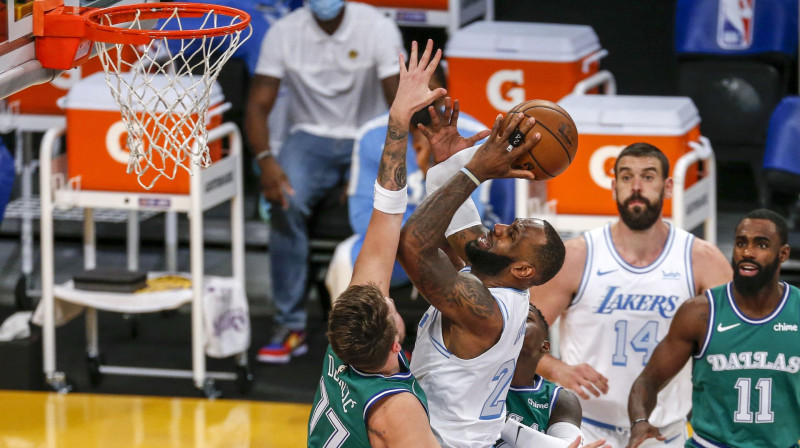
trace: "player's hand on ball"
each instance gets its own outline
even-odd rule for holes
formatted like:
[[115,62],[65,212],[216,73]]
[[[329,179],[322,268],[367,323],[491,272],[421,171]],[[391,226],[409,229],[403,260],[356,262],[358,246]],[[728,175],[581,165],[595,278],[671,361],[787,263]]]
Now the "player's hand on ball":
[[568,112],[555,103],[544,100],[527,100],[514,107],[507,115],[504,122],[504,127],[514,115],[521,113],[536,119],[534,128],[526,130],[522,128],[511,134],[510,143],[514,146],[520,144],[522,140],[531,136],[531,132],[540,134],[539,143],[530,151],[522,154],[513,164],[515,168],[525,169],[533,172],[538,180],[549,180],[564,172],[574,159],[578,148],[578,134],[576,126]]
[[525,119],[529,121],[525,126],[533,126],[532,118],[526,118],[524,114],[520,113],[513,116],[505,125],[502,114],[496,118],[491,134],[485,143],[476,151],[469,163],[465,167],[481,181],[489,179],[515,177],[534,181],[535,177],[532,172],[524,169],[516,169],[512,167],[512,162],[522,154],[530,150],[538,143],[540,136],[538,132],[526,138],[516,147],[509,143],[509,138]]

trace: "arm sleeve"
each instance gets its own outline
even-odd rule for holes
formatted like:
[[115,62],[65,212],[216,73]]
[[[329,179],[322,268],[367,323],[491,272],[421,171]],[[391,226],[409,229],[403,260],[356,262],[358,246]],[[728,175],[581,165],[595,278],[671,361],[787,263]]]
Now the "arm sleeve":
[[568,447],[569,443],[557,438],[538,431],[515,420],[508,418],[501,432],[502,439],[510,445],[516,448],[564,448]]
[[568,444],[575,440],[576,437],[581,437],[581,445],[583,445],[585,441],[581,429],[571,423],[565,422],[556,422],[549,426],[546,432],[547,435],[554,437],[566,442]]
[[[479,146],[473,146],[455,154],[445,161],[435,166],[428,170],[426,181],[426,189],[428,196],[442,186],[469,161]],[[480,215],[471,197],[462,204],[456,212],[445,234],[446,237],[465,229],[471,227],[481,224],[481,220]]]
[[[458,122],[458,128],[459,134],[466,136],[471,136],[487,128],[488,127],[481,123],[473,117],[461,110]],[[481,218],[485,219],[486,207],[489,203],[490,195],[491,181],[487,181],[475,190],[471,196]],[[484,143],[487,139],[485,138],[476,143],[476,146]]]

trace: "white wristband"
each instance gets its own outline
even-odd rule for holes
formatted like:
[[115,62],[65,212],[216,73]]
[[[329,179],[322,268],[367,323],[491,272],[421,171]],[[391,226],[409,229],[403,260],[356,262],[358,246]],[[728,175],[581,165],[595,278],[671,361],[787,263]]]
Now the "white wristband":
[[561,439],[548,435],[514,420],[508,417],[501,432],[501,438],[515,448],[567,448],[569,444]]
[[461,167],[460,170],[462,172],[471,180],[475,183],[476,187],[480,185],[480,181],[465,167]]
[[581,437],[581,442],[579,446],[583,446],[585,441],[581,429],[571,423],[565,422],[557,422],[550,425],[546,430],[546,434],[556,438],[560,439],[569,444],[578,437]]
[[374,186],[374,194],[373,209],[389,214],[402,214],[405,212],[408,200],[407,187],[406,185],[400,190],[389,190],[380,186],[376,179]]

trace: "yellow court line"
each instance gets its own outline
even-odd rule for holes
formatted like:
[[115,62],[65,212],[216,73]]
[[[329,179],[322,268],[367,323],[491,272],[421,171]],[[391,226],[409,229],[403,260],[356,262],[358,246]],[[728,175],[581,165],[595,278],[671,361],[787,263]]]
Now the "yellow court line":
[[23,447],[49,448],[74,447],[88,448],[163,447],[195,447],[199,448],[222,447],[236,448],[255,447],[268,448],[302,447],[306,445],[307,424],[311,405],[303,404],[182,398],[86,394],[74,393],[64,395],[46,392],[0,391],[0,448]]

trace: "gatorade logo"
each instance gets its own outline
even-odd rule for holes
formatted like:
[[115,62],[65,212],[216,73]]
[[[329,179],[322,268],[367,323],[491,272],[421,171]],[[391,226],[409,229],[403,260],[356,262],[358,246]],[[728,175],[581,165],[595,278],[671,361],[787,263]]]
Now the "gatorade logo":
[[524,78],[522,70],[500,70],[491,75],[487,81],[486,90],[486,95],[488,100],[492,107],[499,111],[506,112],[518,104],[525,100]]
[[620,152],[626,147],[623,145],[607,145],[596,149],[592,154],[589,161],[589,174],[594,183],[600,187],[607,190],[611,190],[612,182],[614,176],[613,169],[613,165]]
[[106,148],[110,156],[114,161],[128,165],[130,154],[126,149],[122,147],[121,141],[127,132],[125,125],[120,120],[110,126],[106,134],[105,141]]

